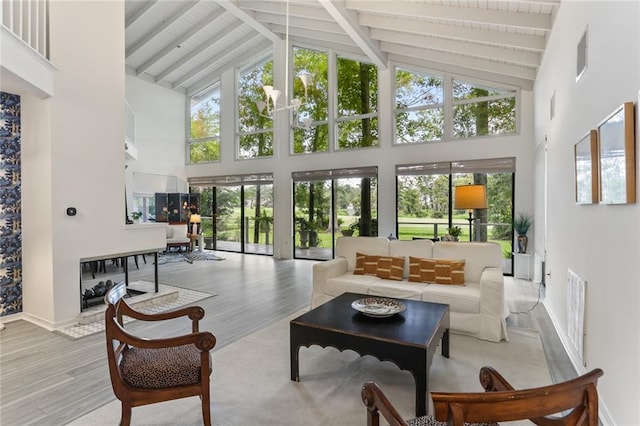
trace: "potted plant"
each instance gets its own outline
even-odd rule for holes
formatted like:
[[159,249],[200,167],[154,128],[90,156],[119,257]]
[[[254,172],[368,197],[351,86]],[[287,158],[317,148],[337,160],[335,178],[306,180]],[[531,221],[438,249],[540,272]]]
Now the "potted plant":
[[354,222],[349,226],[349,231],[350,229],[351,233],[352,236],[355,231],[359,231],[360,225],[360,220],[358,217],[358,220]]
[[338,225],[342,235],[345,236],[352,236],[353,234],[353,230],[349,227],[343,228],[342,225],[344,222],[345,221],[341,218],[338,218]]
[[513,224],[514,229],[517,234],[516,243],[517,241],[517,253],[525,253],[527,249],[528,240],[527,233],[529,229],[532,224],[532,217],[525,213],[519,213]]
[[134,223],[139,223],[140,218],[142,217],[142,213],[140,212],[132,212],[131,215]]
[[308,248],[309,239],[310,231],[311,231],[309,222],[305,218],[301,217],[296,217],[295,220],[297,224],[300,238],[300,248]]
[[449,227],[448,230],[448,235],[444,237],[450,237],[448,238],[443,238],[443,241],[458,241],[460,236],[462,232],[462,230],[459,226],[455,225],[456,226]]

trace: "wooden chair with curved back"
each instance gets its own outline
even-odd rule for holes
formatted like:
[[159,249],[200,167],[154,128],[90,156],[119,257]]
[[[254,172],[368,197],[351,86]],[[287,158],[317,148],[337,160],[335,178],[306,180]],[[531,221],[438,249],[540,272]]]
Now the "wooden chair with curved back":
[[[211,364],[210,351],[216,344],[216,337],[208,332],[199,332],[199,322],[204,316],[204,311],[201,307],[193,306],[156,314],[144,314],[133,309],[124,299],[127,293],[125,283],[118,283],[104,296],[107,307],[105,315],[105,329],[108,361],[111,381],[114,393],[122,404],[121,425],[130,425],[132,407],[192,396],[200,396],[202,403],[202,415],[205,426],[211,425],[210,412],[210,385]],[[148,339],[135,336],[127,332],[122,325],[124,315],[135,319],[147,321],[160,321],[186,316],[192,321],[192,333],[180,336],[160,339]]]
[[365,383],[360,394],[367,409],[367,426],[379,426],[379,412],[392,426],[443,425],[461,426],[466,423],[496,424],[494,423],[528,419],[539,426],[576,426],[581,425],[598,426],[598,410],[597,381],[603,374],[602,370],[596,369],[577,378],[564,382],[542,387],[520,390],[515,390],[497,371],[490,367],[483,367],[479,373],[480,382],[486,392],[462,393],[431,392],[435,414],[405,421],[374,382]]

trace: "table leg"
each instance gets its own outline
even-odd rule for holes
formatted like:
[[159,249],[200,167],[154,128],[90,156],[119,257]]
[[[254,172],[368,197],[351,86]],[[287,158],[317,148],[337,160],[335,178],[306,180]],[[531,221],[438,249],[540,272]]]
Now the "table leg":
[[428,377],[430,366],[429,358],[426,349],[425,349],[423,354],[420,356],[418,361],[415,366],[415,370],[413,372],[416,389],[416,417],[420,417],[428,414],[427,403],[427,399],[429,396],[429,387],[428,383],[429,377]]
[[290,330],[290,364],[291,380],[294,381],[299,382],[299,347],[293,335],[293,330]]
[[444,333],[441,340],[441,353],[443,357],[449,358],[449,329],[447,328]]

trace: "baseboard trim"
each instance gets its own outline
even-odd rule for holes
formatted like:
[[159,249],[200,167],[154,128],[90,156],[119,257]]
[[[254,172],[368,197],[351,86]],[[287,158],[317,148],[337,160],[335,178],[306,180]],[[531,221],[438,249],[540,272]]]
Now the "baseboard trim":
[[[551,322],[559,337],[564,349],[568,356],[575,370],[581,375],[587,372],[588,370],[582,363],[578,356],[570,349],[569,338],[565,333],[558,325],[559,323],[554,313],[547,303],[543,301],[545,307],[550,318]],[[599,420],[602,426],[615,426],[615,424],[600,393],[598,393],[599,415]]]

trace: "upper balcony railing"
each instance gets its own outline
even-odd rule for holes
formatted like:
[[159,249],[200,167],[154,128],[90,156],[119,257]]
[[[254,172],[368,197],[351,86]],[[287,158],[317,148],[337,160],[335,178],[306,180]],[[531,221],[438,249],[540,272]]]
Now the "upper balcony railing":
[[49,60],[49,0],[2,0],[0,10],[0,14],[2,25],[36,51],[41,56]]

